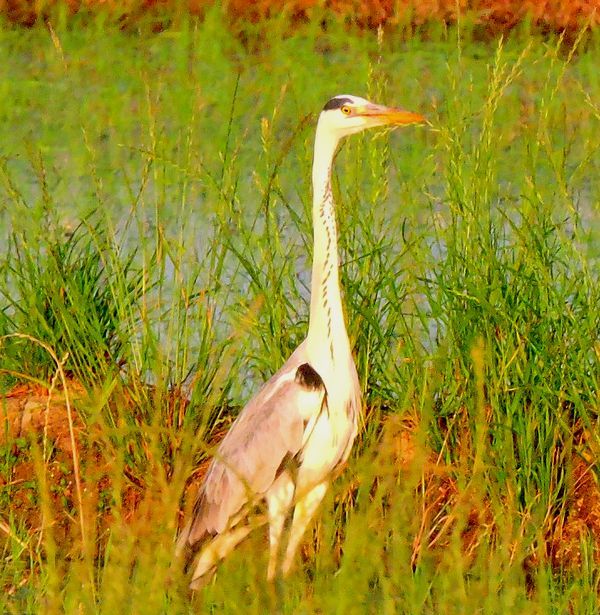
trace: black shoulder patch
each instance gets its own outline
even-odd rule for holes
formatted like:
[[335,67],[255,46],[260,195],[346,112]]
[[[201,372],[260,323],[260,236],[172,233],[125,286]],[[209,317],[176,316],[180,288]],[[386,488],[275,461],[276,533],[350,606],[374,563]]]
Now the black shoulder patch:
[[323,111],[331,110],[340,108],[344,105],[353,103],[352,99],[343,97],[334,97],[327,102],[324,107]]
[[306,362],[298,367],[296,372],[295,381],[302,386],[310,390],[316,390],[320,388],[324,388],[324,384],[322,379],[318,373]]

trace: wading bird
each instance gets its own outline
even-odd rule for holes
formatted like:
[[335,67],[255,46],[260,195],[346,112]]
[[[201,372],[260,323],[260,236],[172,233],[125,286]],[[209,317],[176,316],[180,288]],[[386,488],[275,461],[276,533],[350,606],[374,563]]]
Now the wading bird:
[[344,137],[372,127],[405,125],[425,121],[419,114],[375,104],[357,96],[339,95],[326,102],[317,124],[312,175],[314,244],[308,335],[277,373],[273,375],[240,413],[218,448],[200,488],[191,519],[180,535],[177,547],[178,553],[199,554],[190,587],[197,590],[211,577],[218,563],[259,524],[269,523],[269,558],[267,576],[269,580],[289,572],[300,541],[337,470],[347,459],[357,432],[361,401],[360,387],[346,329],[340,289],[336,223],[331,181],[332,164],[339,141]]

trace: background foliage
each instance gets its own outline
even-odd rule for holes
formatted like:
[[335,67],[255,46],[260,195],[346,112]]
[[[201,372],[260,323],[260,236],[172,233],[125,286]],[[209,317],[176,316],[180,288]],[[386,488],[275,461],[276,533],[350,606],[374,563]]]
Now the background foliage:
[[[524,26],[503,42],[477,42],[474,31],[431,27],[425,39],[407,36],[402,26],[371,33],[333,19],[310,21],[291,31],[286,16],[245,28],[243,38],[226,25],[221,11],[209,10],[201,21],[184,18],[155,34],[119,29],[101,16],[82,24],[61,18],[28,30],[1,28],[0,127],[0,219],[4,248],[0,268],[0,308],[2,408],[0,506],[2,609],[7,612],[236,612],[378,612],[597,612],[600,500],[596,480],[600,307],[598,294],[600,89],[597,36],[584,31],[578,39],[542,38]],[[259,531],[221,569],[213,586],[191,598],[179,564],[172,561],[173,539],[209,450],[250,395],[306,335],[311,238],[309,177],[315,116],[329,97],[347,91],[425,113],[432,126],[360,136],[344,144],[337,158],[335,178],[348,323],[365,397],[365,425],[346,474],[335,484],[291,581],[271,587],[264,580],[264,536]]]

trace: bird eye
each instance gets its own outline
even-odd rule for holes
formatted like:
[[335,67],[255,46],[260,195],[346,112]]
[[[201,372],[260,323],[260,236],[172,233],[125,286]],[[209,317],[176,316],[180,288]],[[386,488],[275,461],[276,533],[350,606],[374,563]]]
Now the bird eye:
[[345,115],[347,116],[351,114],[352,111],[350,107],[346,105],[345,105],[341,107],[341,112]]

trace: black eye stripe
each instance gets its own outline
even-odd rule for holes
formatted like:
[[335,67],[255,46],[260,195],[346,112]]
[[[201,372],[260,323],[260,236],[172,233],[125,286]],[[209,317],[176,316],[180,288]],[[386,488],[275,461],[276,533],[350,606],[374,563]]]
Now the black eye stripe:
[[351,104],[353,103],[352,99],[347,98],[343,97],[336,97],[329,100],[325,105],[323,109],[324,111],[329,110],[338,109],[347,104]]

